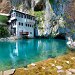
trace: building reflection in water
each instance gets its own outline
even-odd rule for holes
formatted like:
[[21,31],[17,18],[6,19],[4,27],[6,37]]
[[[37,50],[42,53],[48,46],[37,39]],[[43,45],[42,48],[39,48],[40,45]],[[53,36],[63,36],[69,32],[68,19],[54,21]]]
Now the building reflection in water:
[[19,40],[15,42],[11,43],[10,56],[12,63],[13,68],[15,65],[27,66],[26,65],[31,63],[34,62],[47,59],[47,58],[56,57],[56,56],[64,54],[66,51],[66,44],[64,40],[60,41],[61,40],[47,39],[40,39],[42,40],[38,39],[40,40],[36,39],[32,39],[28,40]]

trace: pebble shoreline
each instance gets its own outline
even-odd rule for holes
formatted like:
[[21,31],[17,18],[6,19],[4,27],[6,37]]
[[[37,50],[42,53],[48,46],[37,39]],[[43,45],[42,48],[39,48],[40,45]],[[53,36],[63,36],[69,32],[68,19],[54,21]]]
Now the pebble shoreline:
[[28,65],[27,68],[19,68],[15,70],[15,69],[4,71],[4,73],[2,74],[1,73],[0,71],[0,75],[70,75],[75,75],[75,53],[70,53],[66,55],[65,55],[55,58],[51,58],[47,60],[42,61],[34,63]]

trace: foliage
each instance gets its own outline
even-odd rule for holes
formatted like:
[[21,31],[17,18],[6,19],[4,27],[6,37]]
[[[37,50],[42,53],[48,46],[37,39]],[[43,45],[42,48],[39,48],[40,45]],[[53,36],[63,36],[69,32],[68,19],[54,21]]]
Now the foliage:
[[0,15],[0,22],[5,23],[7,23],[8,19],[6,16]]
[[35,15],[39,23],[39,26],[41,26],[41,22],[44,21],[44,11],[37,11],[39,12],[34,12]]
[[43,16],[44,12],[45,11],[35,11],[35,16],[39,18],[42,16]]
[[49,1],[52,5],[54,2],[54,0],[49,0]]
[[0,26],[0,38],[4,38],[10,35],[9,34],[9,33],[7,28],[2,26]]
[[71,33],[75,33],[75,30],[73,29],[71,29]]

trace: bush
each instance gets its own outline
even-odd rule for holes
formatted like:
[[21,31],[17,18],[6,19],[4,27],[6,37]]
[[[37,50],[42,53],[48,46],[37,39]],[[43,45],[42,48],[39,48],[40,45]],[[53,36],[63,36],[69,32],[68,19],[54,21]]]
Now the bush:
[[52,5],[54,2],[54,0],[49,0],[49,1]]
[[9,33],[7,28],[2,26],[0,26],[0,38],[4,38],[9,36]]
[[8,17],[6,16],[0,15],[0,22],[5,23],[7,23],[8,19]]

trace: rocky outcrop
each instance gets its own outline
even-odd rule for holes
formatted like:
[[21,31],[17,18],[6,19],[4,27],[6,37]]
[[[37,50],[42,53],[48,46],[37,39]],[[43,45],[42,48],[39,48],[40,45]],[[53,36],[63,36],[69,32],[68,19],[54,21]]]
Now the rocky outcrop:
[[74,40],[75,38],[75,0],[67,0],[66,4],[65,5],[65,10],[64,8],[66,15],[65,19],[67,23],[66,27],[69,28],[71,33],[70,33],[72,36]]
[[9,12],[11,8],[10,0],[0,0],[0,12],[3,13],[9,13]]
[[[39,31],[40,33],[41,31],[41,35],[44,34],[48,33],[49,34],[53,31],[51,30],[55,30],[54,33],[58,30],[56,29],[59,28],[59,23],[55,24],[57,23],[55,21],[54,26],[52,20],[53,20],[52,17],[57,17],[57,18],[62,16],[64,13],[64,12],[68,14],[69,14],[70,17],[71,18],[66,20],[70,22],[72,19],[72,23],[75,22],[75,9],[74,11],[75,7],[75,0],[68,0],[69,3],[65,2],[67,3],[63,4],[64,3],[63,0],[0,0],[0,12],[5,13],[9,13],[10,9],[14,7],[18,10],[22,11],[26,13],[33,14],[34,15],[39,19],[36,20],[39,20],[39,24],[41,28]],[[36,12],[37,12],[40,14],[35,15],[35,11]],[[53,26],[54,28],[55,29],[52,28]],[[41,15],[40,13],[41,12]],[[45,13],[42,13],[43,12]]]
[[[45,9],[45,0],[40,0],[39,2],[35,3],[34,11],[41,11]],[[36,1],[35,0],[35,2],[36,2]]]
[[75,0],[69,0],[66,2],[65,9],[65,14],[66,12],[69,16],[69,18],[67,18],[73,21],[75,21]]

